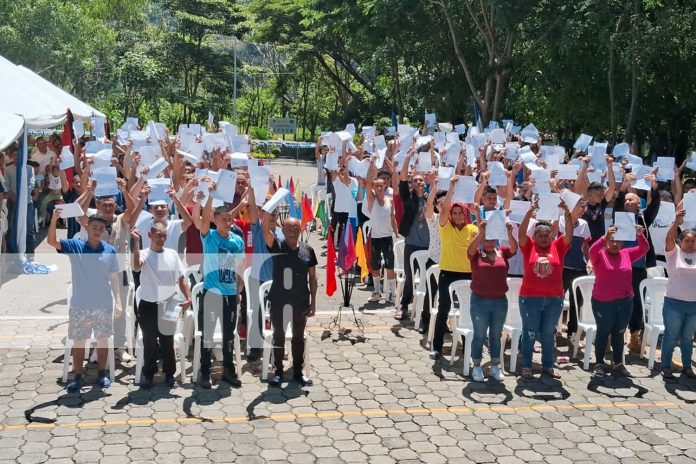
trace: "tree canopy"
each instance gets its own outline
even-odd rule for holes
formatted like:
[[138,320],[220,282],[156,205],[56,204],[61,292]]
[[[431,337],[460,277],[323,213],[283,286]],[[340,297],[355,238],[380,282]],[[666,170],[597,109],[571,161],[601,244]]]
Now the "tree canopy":
[[511,118],[520,123],[532,122],[560,143],[569,144],[582,130],[609,142],[635,142],[646,152],[682,156],[694,145],[690,141],[696,114],[696,73],[689,71],[696,52],[696,0],[264,0],[12,0],[0,0],[0,55],[28,67],[121,121],[126,116],[157,119],[172,125],[184,122],[203,122],[211,111],[218,119],[234,120],[245,132],[265,135],[268,116],[297,116],[299,139],[315,139],[321,131],[352,122],[387,126],[394,114],[400,121],[422,122],[424,113],[436,112],[440,121],[473,122],[474,105],[479,108],[482,122]]

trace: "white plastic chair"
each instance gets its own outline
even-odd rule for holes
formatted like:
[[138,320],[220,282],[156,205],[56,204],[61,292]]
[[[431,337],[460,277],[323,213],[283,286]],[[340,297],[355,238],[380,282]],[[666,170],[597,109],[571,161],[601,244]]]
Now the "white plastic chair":
[[453,328],[452,341],[452,349],[450,359],[450,364],[453,364],[459,342],[460,336],[465,337],[464,343],[463,360],[463,375],[468,377],[470,369],[472,339],[474,330],[470,310],[470,304],[471,292],[470,288],[471,280],[459,280],[450,284],[449,289],[449,293],[453,309],[454,307],[455,295],[458,302],[458,314],[456,327]]
[[[194,333],[194,351],[192,367],[192,382],[197,382],[200,369],[200,359],[203,334],[202,333],[203,328],[199,327],[198,323],[199,301],[203,292],[203,281],[195,285],[191,292],[192,305],[193,309]],[[236,367],[241,373],[241,355],[240,342],[236,325],[233,330],[234,342],[234,352]],[[213,336],[211,337],[213,345],[222,344],[222,330],[220,320],[221,319],[217,318]]]
[[[262,283],[259,289],[259,299],[263,312],[263,336],[264,340],[262,370],[261,380],[267,380],[268,376],[269,367],[273,359],[273,328],[270,316],[270,302],[268,296],[271,287],[272,281]],[[305,375],[310,376],[310,366],[309,346],[310,338],[305,330],[304,336],[305,340],[304,365]],[[292,340],[292,322],[290,321],[285,331],[285,339],[286,343]]]
[[[586,333],[584,350],[583,367],[585,370],[589,369],[590,358],[597,329],[597,326],[591,306],[591,296],[595,281],[595,276],[583,276],[575,279],[572,284],[572,296],[574,300],[577,313],[577,330],[573,337],[573,359],[577,358],[578,349],[582,332]],[[579,304],[579,296],[582,295],[582,305]],[[596,362],[603,362],[603,360],[596,360]]]
[[429,255],[427,250],[420,250],[411,254],[410,258],[413,275],[412,284],[413,282],[413,292],[412,315],[413,315],[416,329],[420,328],[420,322],[426,291],[425,277],[426,273],[426,265]]
[[[659,336],[664,333],[665,327],[663,321],[663,310],[664,300],[668,279],[663,277],[656,277],[643,280],[640,284],[639,288],[645,321],[645,325],[640,356],[644,357],[646,345],[649,349],[648,364],[648,369],[653,369]],[[649,305],[646,303],[649,299]]]
[[508,289],[507,296],[508,306],[506,318],[501,337],[501,345],[500,368],[504,370],[504,355],[507,339],[511,338],[511,346],[509,371],[512,373],[516,372],[516,367],[519,348],[519,344],[522,333],[522,322],[519,305],[519,293],[522,282],[522,278],[507,278]]
[[[63,375],[62,379],[63,383],[67,383],[68,375],[72,367],[72,354],[71,352],[75,341],[66,336],[66,342],[63,365]],[[115,378],[115,366],[114,343],[114,338],[112,334],[108,339],[108,344],[107,367],[109,371],[110,380],[113,382]],[[97,343],[97,339],[93,337],[85,341],[85,358],[88,358],[88,350],[91,345]],[[67,297],[68,307],[71,303],[72,293],[72,285],[69,285],[67,291]]]
[[[180,381],[184,384],[186,375],[186,357],[187,349],[185,339],[182,331],[183,325],[183,321],[180,316],[176,324],[176,328],[174,336],[174,347],[178,349],[180,376]],[[138,333],[136,355],[136,367],[134,379],[134,384],[140,384],[142,369],[144,362],[144,347],[142,330],[139,330]],[[142,287],[139,287],[135,292],[135,298],[136,304],[140,303],[141,299],[140,295]],[[180,315],[180,306],[178,306]]]
[[439,283],[440,268],[437,264],[427,269],[426,274],[426,284],[427,292],[431,301],[430,308],[430,320],[428,329],[428,346],[431,347],[434,336],[435,323],[438,311],[438,306],[439,290],[434,292],[434,289],[432,283],[432,279]]
[[656,265],[656,266],[645,269],[649,278],[661,277],[665,277],[666,275],[666,270],[664,266],[660,265]]
[[405,281],[405,270],[404,261],[405,241],[402,239],[396,241],[393,246],[394,256],[394,270],[396,278],[396,288],[395,302],[398,307],[401,298],[401,294],[403,290],[403,286]]
[[252,330],[256,330],[257,321],[253,317],[254,305],[259,305],[257,292],[255,296],[251,289],[250,283],[251,267],[247,267],[243,273],[244,289],[246,297],[247,307],[247,331],[246,354],[249,355],[251,349],[250,336]]
[[35,206],[34,211],[34,225],[35,233],[39,233],[40,229],[39,218],[38,211],[38,207]]

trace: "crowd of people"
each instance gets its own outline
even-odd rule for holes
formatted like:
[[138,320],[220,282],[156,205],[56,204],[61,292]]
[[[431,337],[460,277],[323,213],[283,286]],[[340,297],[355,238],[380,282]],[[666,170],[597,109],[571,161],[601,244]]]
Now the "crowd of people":
[[[665,292],[662,376],[673,380],[672,357],[675,346],[680,346],[683,375],[695,377],[690,365],[696,323],[696,233],[684,206],[696,193],[693,179],[684,179],[684,169],[659,158],[654,166],[646,166],[626,143],[612,147],[579,139],[571,153],[562,147],[545,145],[533,124],[523,129],[493,123],[489,128],[433,126],[417,129],[402,124],[379,136],[373,127],[325,133],[316,143],[317,189],[326,191],[330,215],[328,240],[343,236],[344,227],[363,227],[367,222],[369,303],[394,304],[398,320],[412,318],[416,274],[423,280],[429,267],[438,265],[439,273],[424,301],[419,331],[432,334],[430,358],[438,363],[451,327],[453,306],[470,313],[473,329],[471,345],[472,381],[484,382],[483,347],[488,346],[491,378],[503,381],[501,333],[508,314],[509,278],[521,279],[518,306],[522,323],[521,378],[534,379],[533,354],[540,343],[542,375],[561,378],[556,365],[557,334],[568,298],[567,343],[580,345],[576,300],[589,297],[596,324],[594,376],[631,374],[624,364],[625,336],[630,331],[629,351],[641,352],[645,315],[639,287],[659,261],[668,279]],[[73,342],[73,377],[66,389],[76,393],[84,386],[85,339],[97,338],[98,384],[108,388],[107,347],[111,336],[121,362],[128,361],[126,315],[135,287],[135,315],[143,340],[142,388],[152,388],[159,358],[168,387],[177,385],[173,331],[167,326],[173,309],[183,314],[197,307],[201,333],[199,385],[211,389],[214,323],[219,322],[222,335],[222,380],[235,388],[240,386],[234,351],[236,333],[255,341],[247,357],[252,362],[261,356],[265,326],[271,325],[275,373],[268,383],[281,386],[286,332],[292,326],[293,377],[301,386],[313,383],[303,372],[305,325],[316,310],[317,258],[312,246],[301,240],[302,225],[296,217],[279,218],[277,204],[288,198],[263,163],[251,157],[251,141],[226,122],[206,131],[198,125],[182,125],[174,137],[161,125],[149,122],[145,131],[131,120],[119,130],[98,139],[82,137],[63,147],[59,136],[35,139],[28,165],[27,255],[34,253],[34,207],[48,228],[47,243],[70,258],[72,277],[68,336]],[[17,146],[10,146],[0,159],[2,198],[15,211]],[[596,276],[591,295],[573,295],[572,282],[587,275]],[[449,288],[457,282],[469,285],[470,302],[452,301]],[[269,321],[265,321],[259,287],[270,280]],[[420,251],[428,254],[423,269],[413,269],[411,256]],[[58,239],[58,227],[67,228],[67,239]],[[613,365],[604,363],[610,342]],[[199,276],[203,288],[193,294]],[[10,236],[7,250],[16,253]],[[186,271],[197,264],[200,270],[192,274]],[[431,319],[430,308],[437,306],[437,314]]]

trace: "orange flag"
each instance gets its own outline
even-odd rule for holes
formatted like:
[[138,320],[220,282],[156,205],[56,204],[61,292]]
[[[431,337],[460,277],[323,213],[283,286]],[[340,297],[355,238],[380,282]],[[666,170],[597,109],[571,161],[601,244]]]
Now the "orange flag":
[[330,230],[329,232],[327,256],[326,275],[327,276],[326,291],[327,296],[331,297],[335,292],[337,288],[336,275],[335,266],[336,268],[336,255],[333,240],[333,230]]
[[362,232],[362,228],[358,226],[358,232],[355,247],[356,254],[358,266],[360,267],[360,277],[363,282],[369,273],[366,253],[364,239]]

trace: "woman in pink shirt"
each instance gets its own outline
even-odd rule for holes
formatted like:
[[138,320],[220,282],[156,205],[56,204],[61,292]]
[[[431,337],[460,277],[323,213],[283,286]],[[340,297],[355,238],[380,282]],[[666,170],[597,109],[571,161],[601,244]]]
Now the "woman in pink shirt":
[[595,352],[596,362],[593,375],[600,377],[605,376],[606,368],[604,361],[608,337],[611,336],[614,367],[614,373],[629,376],[630,374],[623,364],[624,336],[633,310],[632,263],[645,255],[649,249],[649,244],[644,235],[644,227],[637,225],[636,230],[638,246],[623,249],[623,242],[613,239],[618,228],[610,227],[605,234],[590,247],[589,254],[595,276],[591,304],[597,327],[595,342]]

